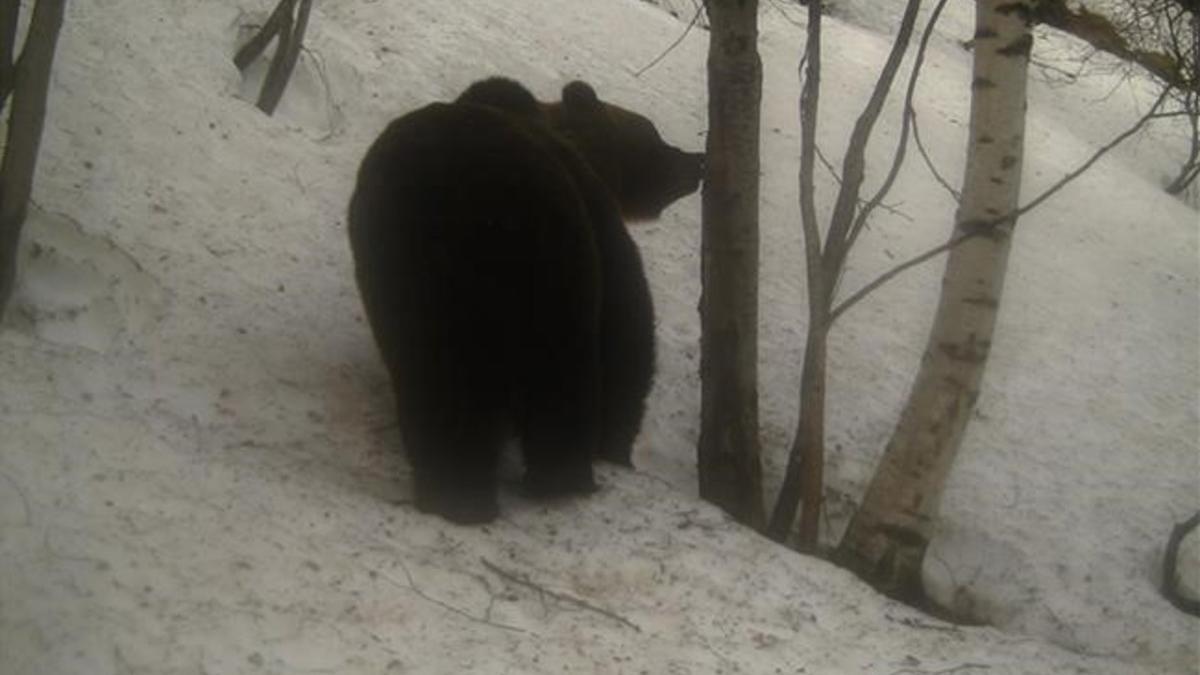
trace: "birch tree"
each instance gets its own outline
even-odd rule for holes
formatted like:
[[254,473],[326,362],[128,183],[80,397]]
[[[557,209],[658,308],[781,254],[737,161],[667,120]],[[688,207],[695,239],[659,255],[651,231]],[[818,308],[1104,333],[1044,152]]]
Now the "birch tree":
[[710,23],[710,43],[708,56],[709,124],[706,153],[706,173],[702,195],[701,394],[701,430],[698,447],[698,471],[701,497],[714,503],[745,524],[761,529],[765,517],[762,499],[760,449],[758,430],[757,354],[759,241],[758,219],[761,64],[757,48],[757,0],[708,0],[706,4]]
[[936,518],[942,491],[980,389],[996,322],[1017,211],[1023,160],[1027,70],[1033,41],[1029,23],[1034,0],[977,0],[969,142],[961,203],[955,218],[954,239],[966,239],[949,251],[939,303],[921,364],[904,410],[859,508],[835,553],[836,559],[893,597],[912,600],[923,597],[920,569]]

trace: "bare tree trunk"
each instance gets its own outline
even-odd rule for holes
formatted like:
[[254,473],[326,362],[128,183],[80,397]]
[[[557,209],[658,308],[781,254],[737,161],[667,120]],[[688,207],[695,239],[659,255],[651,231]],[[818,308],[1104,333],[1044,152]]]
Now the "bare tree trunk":
[[262,54],[272,39],[286,30],[290,30],[292,12],[294,11],[295,0],[280,0],[272,12],[256,34],[234,54],[234,64],[240,70],[244,70]]
[[942,492],[978,394],[995,326],[1015,218],[1002,218],[1017,211],[1023,156],[1026,78],[1032,39],[1029,22],[1033,0],[977,0],[977,25],[974,56],[970,134],[961,205],[956,217],[955,238],[982,231],[949,251],[940,301],[921,365],[902,416],[857,512],[834,557],[887,594],[911,601],[924,598],[920,568],[932,533]]
[[311,10],[312,0],[299,0],[298,15],[293,28],[289,19],[286,29],[280,35],[280,41],[264,82],[257,105],[262,110],[269,115],[273,114],[279,103],[298,59]]
[[710,42],[708,61],[709,97],[709,126],[706,175],[703,190],[701,341],[702,418],[698,452],[700,496],[720,506],[742,523],[761,529],[765,519],[762,500],[757,384],[759,136],[761,88],[761,64],[757,49],[757,0],[709,0]]
[[1190,141],[1188,157],[1181,166],[1176,176],[1167,186],[1165,190],[1168,194],[1179,195],[1189,188],[1200,175],[1200,95],[1191,92],[1187,97],[1184,103],[1190,129]]
[[798,546],[801,551],[813,553],[819,544],[820,517],[824,493],[825,421],[825,408],[828,358],[827,339],[831,327],[828,309],[819,305],[812,305],[810,300],[809,324],[802,370],[799,417],[783,485],[768,527],[768,535],[779,542],[785,540],[794,518],[797,504],[802,506],[799,530]]
[[904,160],[914,90],[928,39],[946,0],[941,0],[931,16],[911,73],[901,134],[892,165],[878,192],[866,202],[860,196],[866,173],[866,149],[910,43],[921,0],[908,0],[895,41],[866,105],[857,120],[843,159],[841,182],[826,241],[823,247],[816,215],[813,168],[817,142],[816,131],[819,108],[821,49],[821,3],[809,4],[805,62],[807,66],[801,98],[801,142],[800,203],[806,255],[809,314],[797,426],[782,486],[768,525],[767,535],[778,541],[786,540],[798,506],[802,506],[798,544],[802,550],[813,551],[818,545],[824,481],[824,433],[828,334],[838,313],[832,308],[835,290],[851,248],[873,209],[877,207],[890,189]]
[[820,228],[817,220],[814,172],[821,79],[821,3],[813,3],[808,6],[807,40],[800,108],[801,117],[800,198],[801,217],[805,243],[809,317],[804,362],[802,367],[799,417],[782,485],[768,524],[767,535],[781,543],[788,537],[799,503],[804,502],[801,547],[807,549],[815,547],[819,526],[820,501],[823,494],[825,395],[830,296],[825,285],[825,271],[822,263]]
[[15,0],[7,0],[0,4],[0,113],[2,113],[8,97],[11,93],[15,71],[13,58],[15,49],[20,6],[20,2]]
[[1179,91],[1178,98],[1181,110],[1186,116],[1189,127],[1189,153],[1175,177],[1165,189],[1168,194],[1178,195],[1184,192],[1200,175],[1200,72],[1196,72],[1200,65],[1200,12],[1192,17],[1192,35],[1195,39],[1192,47],[1191,74],[1193,81],[1190,89]]
[[278,37],[278,43],[260,93],[257,106],[268,115],[273,115],[283,94],[299,56],[311,11],[312,0],[280,0],[259,31],[235,53],[234,64],[242,71],[258,58],[272,39]]
[[34,8],[25,44],[14,70],[12,100],[6,146],[0,169],[0,318],[2,318],[14,286],[19,238],[31,195],[37,157],[44,123],[51,68],[64,13],[65,0],[38,0]]

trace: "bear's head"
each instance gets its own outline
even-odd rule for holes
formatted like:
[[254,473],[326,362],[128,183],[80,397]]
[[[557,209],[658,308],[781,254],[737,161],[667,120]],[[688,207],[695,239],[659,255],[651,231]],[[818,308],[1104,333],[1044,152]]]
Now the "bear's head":
[[625,219],[633,220],[657,218],[666,206],[696,190],[704,173],[704,153],[689,153],[670,145],[663,140],[652,122],[644,116],[600,100],[590,85],[575,80],[563,87],[561,103],[543,105],[548,121],[556,132],[568,138],[614,194]]

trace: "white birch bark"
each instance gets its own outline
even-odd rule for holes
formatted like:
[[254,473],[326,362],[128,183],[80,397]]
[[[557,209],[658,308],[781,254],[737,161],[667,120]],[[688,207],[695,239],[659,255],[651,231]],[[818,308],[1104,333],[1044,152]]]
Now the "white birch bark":
[[980,388],[996,322],[1014,223],[1008,215],[1017,210],[1022,169],[1028,59],[1032,38],[1028,19],[1032,0],[977,0],[977,11],[969,143],[961,204],[957,213],[954,236],[981,233],[949,251],[937,312],[921,365],[900,420],[861,504],[839,547],[836,558],[888,594],[911,600],[923,598],[919,568],[932,533],[942,492]]

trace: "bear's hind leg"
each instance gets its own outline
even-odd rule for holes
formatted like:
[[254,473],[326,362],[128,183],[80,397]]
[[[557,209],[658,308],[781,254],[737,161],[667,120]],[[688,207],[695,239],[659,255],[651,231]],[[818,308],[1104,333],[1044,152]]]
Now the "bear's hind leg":
[[543,396],[537,401],[531,400],[522,437],[522,445],[526,468],[523,484],[526,494],[539,499],[593,492],[595,487],[591,462],[595,435],[595,415],[588,410],[590,403],[563,391],[561,396],[552,401]]
[[585,330],[572,335],[564,335],[530,356],[532,362],[526,382],[521,439],[526,468],[524,487],[528,495],[536,497],[552,497],[593,492],[595,488],[591,463],[599,435],[599,366],[595,332],[585,325]]
[[462,419],[454,422],[447,420],[430,428],[406,430],[405,441],[413,471],[416,507],[422,512],[433,513],[459,524],[488,523],[498,515],[497,488],[497,468],[504,434],[499,425],[474,419]]
[[623,389],[614,387],[616,392],[626,392],[626,398],[616,401],[611,389],[605,391],[603,422],[604,428],[603,438],[597,449],[599,459],[624,467],[633,467],[632,456],[634,442],[639,432],[645,409],[644,400],[638,396],[644,396],[643,387],[628,387]]

